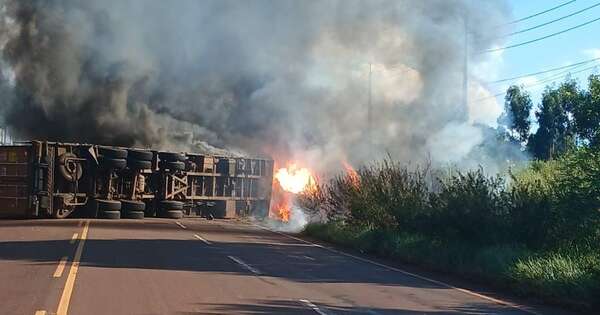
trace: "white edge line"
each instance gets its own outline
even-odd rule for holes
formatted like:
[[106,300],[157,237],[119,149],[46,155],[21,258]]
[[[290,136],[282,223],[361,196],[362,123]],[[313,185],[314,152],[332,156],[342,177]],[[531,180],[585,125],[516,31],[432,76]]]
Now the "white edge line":
[[241,266],[253,273],[259,275],[257,274],[262,274],[258,270],[247,264],[240,259],[236,257],[232,256],[226,256],[230,259],[237,263]]
[[495,303],[513,308],[530,314],[539,315],[544,315],[541,313],[527,309],[517,304],[501,300],[478,293],[467,289],[461,288],[436,280],[432,279],[416,274],[370,260],[340,251],[332,248],[317,244],[283,233],[263,227],[257,224],[252,224],[258,227],[276,234],[280,235],[312,245],[329,251],[341,255],[353,258],[363,262],[366,262],[383,268],[410,276],[432,283],[452,289],[459,291],[466,294],[484,299]]
[[67,256],[63,256],[59,262],[55,271],[53,275],[54,278],[59,278],[61,277],[66,265],[68,258]]
[[194,234],[194,237],[199,240],[200,240],[206,244],[209,245],[213,244],[211,242],[196,234]]
[[70,244],[74,244],[76,241],[79,235],[78,233],[74,233],[70,241]]
[[329,315],[323,311],[317,306],[315,304],[308,300],[304,299],[300,299],[299,301],[317,313],[321,315]]
[[175,221],[175,223],[183,229],[187,229],[187,227],[178,221]]

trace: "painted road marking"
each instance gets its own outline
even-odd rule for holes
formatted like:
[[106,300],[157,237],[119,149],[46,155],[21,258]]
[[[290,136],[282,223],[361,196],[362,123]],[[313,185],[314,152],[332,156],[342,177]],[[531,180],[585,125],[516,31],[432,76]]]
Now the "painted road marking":
[[37,310],[35,313],[35,315],[46,315],[46,311],[44,310]]
[[194,234],[194,236],[195,238],[200,240],[208,245],[209,245],[213,244],[207,240],[196,234]]
[[305,243],[310,244],[328,251],[351,258],[378,266],[388,270],[393,271],[438,285],[446,288],[453,289],[466,294],[490,301],[491,302],[516,309],[526,313],[537,315],[543,315],[541,313],[528,309],[523,306],[491,297],[466,289],[461,288],[439,281],[393,267],[364,258],[343,252],[332,248],[317,244],[280,232],[271,230],[257,224],[252,225],[279,235]]
[[315,261],[316,259],[312,257],[305,255],[301,256],[309,260]]
[[175,223],[183,229],[187,229],[187,227],[178,221],[175,221]]
[[75,243],[77,239],[79,234],[78,233],[74,233],[71,240],[70,239],[70,244],[74,244]]
[[320,309],[320,308],[310,301],[305,299],[301,299],[300,302],[317,313],[321,315],[331,315]]
[[281,243],[263,242],[254,242],[251,244],[262,244],[276,246],[286,246],[305,247],[314,247],[314,245],[310,244],[305,244],[287,243]]
[[63,256],[65,257],[62,257],[53,275],[54,278],[59,278],[61,277],[64,270],[65,266],[67,262],[68,257],[67,256]]
[[258,275],[259,274],[261,274],[261,272],[249,265],[244,262],[240,259],[236,257],[232,256],[229,256],[227,257],[240,265],[251,272]]
[[75,255],[70,269],[60,301],[58,306],[57,315],[67,315],[70,301],[81,258],[89,227],[91,221],[86,220],[81,236],[80,241],[76,249]]

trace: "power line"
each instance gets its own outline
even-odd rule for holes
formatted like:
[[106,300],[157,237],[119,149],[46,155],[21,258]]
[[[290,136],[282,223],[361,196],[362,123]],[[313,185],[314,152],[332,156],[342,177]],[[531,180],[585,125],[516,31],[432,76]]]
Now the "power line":
[[504,82],[532,76],[543,74],[556,71],[559,70],[570,68],[589,63],[595,61],[600,60],[600,57],[596,58],[594,58],[587,60],[567,65],[550,69],[542,71],[520,75],[508,78],[506,78],[490,82],[488,83],[492,84]]
[[525,86],[525,88],[529,88],[533,87],[538,86],[545,83],[550,82],[563,77],[563,76],[572,75],[586,71],[596,68],[600,65],[598,64],[576,71],[572,72],[568,71],[569,72],[563,72],[559,75],[556,75],[545,79],[534,84],[531,84],[527,86]]
[[[554,75],[537,82],[533,84],[523,86],[525,89],[537,86],[550,82],[568,75],[572,75],[586,71],[596,68],[600,65],[598,64],[591,66],[577,71],[571,72],[570,69],[568,71],[564,71],[559,74]],[[477,101],[481,101],[502,96],[506,94],[506,92],[501,92],[490,96],[484,97],[477,100]]]
[[567,32],[587,25],[597,21],[600,20],[600,17],[599,17],[592,20],[577,25],[561,31],[557,32],[541,37],[531,40],[511,45],[503,47],[490,49],[480,52],[481,53],[487,53],[499,51],[517,47],[525,45],[546,39],[552,37],[562,34]]
[[600,2],[598,2],[598,3],[567,15],[561,17],[541,24],[528,28],[513,32],[508,34],[502,37],[514,36],[513,35],[524,33],[541,27],[542,27],[559,21],[576,15],[591,9],[595,7],[600,6]]
[[556,6],[540,12],[527,16],[523,18],[518,19],[508,23],[509,25],[512,24],[513,24],[530,19],[537,16],[547,13],[567,5],[572,3],[576,1],[577,0],[571,0]]

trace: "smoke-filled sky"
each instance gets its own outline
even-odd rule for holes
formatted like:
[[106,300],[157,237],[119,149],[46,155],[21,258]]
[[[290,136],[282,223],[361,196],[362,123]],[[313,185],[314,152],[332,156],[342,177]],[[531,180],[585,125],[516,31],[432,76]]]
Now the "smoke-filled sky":
[[[479,52],[498,44],[494,35],[509,18],[509,8],[503,1],[415,0],[266,1],[168,1],[154,0],[52,1],[0,0],[0,27],[2,115],[17,137],[174,149],[194,150],[198,142],[253,154],[270,154],[277,158],[301,160],[317,168],[328,167],[344,159],[356,164],[389,154],[398,160],[455,162],[474,157],[473,150],[488,140],[482,123],[494,121],[498,108],[466,106],[463,97],[464,51],[468,46],[470,71],[486,63],[488,56]],[[370,62],[372,66],[372,127],[369,134],[367,114]],[[468,83],[472,90],[483,89],[476,80]],[[465,27],[468,41],[465,46]]]

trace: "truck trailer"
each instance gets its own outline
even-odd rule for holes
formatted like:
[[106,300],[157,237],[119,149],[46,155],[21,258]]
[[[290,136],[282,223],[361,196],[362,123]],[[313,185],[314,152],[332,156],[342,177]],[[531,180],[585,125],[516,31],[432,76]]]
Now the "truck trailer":
[[66,218],[70,216],[114,219],[123,218],[140,219],[149,216],[176,218],[184,216],[204,216],[212,218],[231,218],[248,216],[263,217],[267,215],[270,204],[273,172],[273,160],[197,153],[162,151],[87,144],[40,141],[29,141],[8,145],[0,145],[0,218]]

